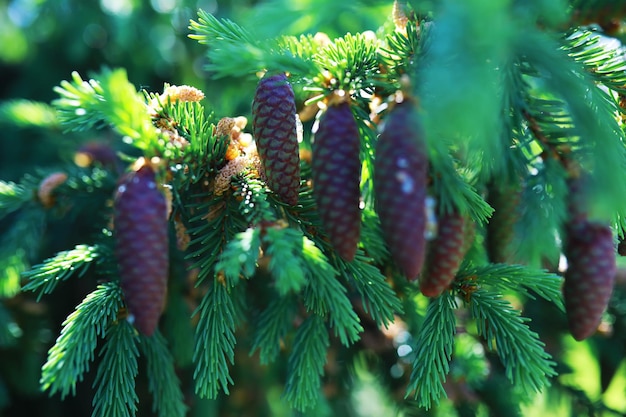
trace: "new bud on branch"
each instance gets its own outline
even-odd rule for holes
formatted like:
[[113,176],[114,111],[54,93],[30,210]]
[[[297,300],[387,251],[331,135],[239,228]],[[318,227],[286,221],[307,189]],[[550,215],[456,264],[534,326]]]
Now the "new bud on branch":
[[296,107],[294,93],[284,73],[276,75],[267,75],[261,79],[257,87],[252,106],[252,122],[253,134],[268,186],[273,191],[285,202],[291,205],[297,205],[300,181],[299,148],[297,137]]
[[424,262],[426,241],[426,192],[428,169],[428,164],[425,141],[414,105],[411,101],[405,100],[391,109],[376,147],[376,156],[374,168],[374,190],[376,198],[376,207],[380,220],[383,233],[393,259],[408,279],[415,280],[421,271]]
[[331,104],[321,118],[312,151],[312,170],[315,196],[324,229],[328,235],[332,245],[342,258],[349,261],[354,258],[359,240],[361,215],[359,207],[360,195],[360,178],[361,164],[359,156],[360,140],[358,128],[348,102],[344,101],[335,105]]
[[149,336],[154,333],[164,307],[169,266],[167,206],[165,197],[158,188],[153,168],[146,163],[135,172],[126,175],[117,189],[114,205],[114,225],[116,241],[115,253],[119,267],[120,282],[126,304],[130,314],[134,319],[134,325],[140,332]]

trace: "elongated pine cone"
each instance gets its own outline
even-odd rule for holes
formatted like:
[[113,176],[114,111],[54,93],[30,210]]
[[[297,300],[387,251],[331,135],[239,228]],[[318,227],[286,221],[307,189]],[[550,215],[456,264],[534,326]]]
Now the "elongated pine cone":
[[314,193],[323,225],[332,245],[342,258],[349,261],[354,259],[360,235],[361,212],[359,207],[360,197],[360,177],[361,165],[359,156],[360,146],[360,139],[357,125],[348,102],[343,102],[336,105],[329,106],[319,123],[319,128],[316,133],[312,151],[312,169],[314,188]]
[[607,306],[611,296],[616,274],[616,261],[612,229],[606,224],[587,221],[574,221],[566,226],[566,240],[564,249],[568,262],[563,291],[569,329],[575,339],[580,341],[594,334],[600,323],[602,315]]
[[393,259],[408,279],[415,280],[421,271],[424,261],[426,240],[425,236],[426,226],[426,192],[428,165],[424,136],[413,104],[409,100],[397,104],[390,112],[376,146],[376,157],[374,165],[374,190],[376,198],[376,207],[381,223],[383,234]]
[[268,75],[261,79],[257,87],[252,107],[253,118],[252,123],[253,133],[266,178],[268,187],[277,194],[285,202],[291,205],[297,205],[300,181],[299,148],[297,137],[296,107],[294,93],[284,74]]
[[114,204],[114,224],[116,239],[115,253],[119,267],[120,281],[126,304],[131,315],[134,319],[134,325],[141,333],[151,336],[155,330],[164,307],[169,264],[168,243],[168,227],[166,199],[157,187],[154,170],[148,165],[144,166],[124,178],[118,188]]
[[460,214],[455,212],[442,215],[439,219],[438,235],[434,240],[430,242],[426,260],[425,269],[420,278],[420,289],[423,295],[430,297],[435,297],[440,295],[451,283],[454,279],[461,263],[465,255],[466,247],[464,243],[464,239],[466,231],[466,219]]
[[522,191],[521,184],[513,184],[504,185],[500,187],[494,186],[489,186],[488,200],[489,204],[495,209],[486,227],[487,231],[486,238],[487,253],[490,261],[494,263],[509,263],[513,262],[513,254],[514,250],[513,246],[515,234],[515,226],[520,217],[519,208]]

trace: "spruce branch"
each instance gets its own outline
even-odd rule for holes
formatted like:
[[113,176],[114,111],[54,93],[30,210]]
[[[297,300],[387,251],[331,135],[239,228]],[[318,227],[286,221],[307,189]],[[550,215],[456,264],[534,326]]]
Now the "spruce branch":
[[297,330],[291,353],[288,362],[288,375],[285,390],[285,397],[297,410],[302,411],[315,406],[319,398],[320,380],[326,360],[326,352],[329,345],[328,333],[322,317],[315,315],[310,315]]
[[407,397],[412,396],[417,400],[418,406],[429,409],[433,403],[438,404],[440,399],[446,396],[443,384],[450,369],[450,362],[454,347],[454,338],[456,331],[456,319],[453,313],[457,306],[454,298],[450,292],[444,292],[442,295],[432,300],[428,306],[422,327],[415,343],[415,352],[409,384],[407,388]]
[[515,292],[531,299],[536,299],[535,294],[555,305],[562,311],[564,310],[561,288],[563,280],[561,276],[541,270],[521,265],[497,264],[488,264],[488,265],[461,267],[460,271],[457,275],[457,282],[463,283],[465,279],[475,278],[477,284],[486,286],[498,293]]
[[443,213],[450,213],[455,211],[464,212],[469,214],[471,218],[480,223],[485,223],[493,212],[493,208],[480,196],[474,187],[465,180],[463,178],[456,169],[454,160],[449,154],[444,142],[436,140],[429,142],[429,151],[431,155],[429,159],[432,165],[434,194],[438,196],[438,212]]
[[542,261],[558,262],[561,250],[556,238],[558,231],[558,225],[564,224],[566,217],[566,199],[567,189],[564,170],[559,162],[551,158],[537,167],[536,174],[528,177],[520,199],[526,203],[521,206],[519,218],[515,231],[518,236],[523,236],[523,239],[517,239],[515,250],[517,259],[525,260],[531,265],[541,265]]
[[379,52],[380,59],[394,76],[396,82],[395,87],[400,87],[399,82],[400,77],[404,74],[409,74],[413,73],[419,54],[422,53],[422,41],[423,37],[420,33],[425,29],[424,22],[409,21],[406,27],[406,32],[395,30],[386,36],[385,41],[385,46],[381,47]]
[[82,380],[84,374],[93,360],[98,338],[104,336],[107,328],[116,318],[118,312],[122,305],[122,296],[121,291],[117,283],[107,283],[99,286],[82,301],[63,323],[63,328],[59,337],[54,345],[49,349],[47,361],[42,368],[41,385],[43,390],[48,390],[51,395],[60,392],[62,398],[69,394],[75,395],[75,387],[77,382]]
[[329,314],[331,326],[343,345],[348,346],[359,339],[359,334],[363,329],[346,293],[346,289],[336,278],[337,272],[328,262],[325,256],[312,241],[304,236],[302,248],[302,256],[307,273],[307,283],[304,294],[304,302],[307,310],[323,317]]
[[64,81],[55,90],[61,97],[53,102],[59,111],[59,120],[70,130],[87,130],[104,124],[112,126],[117,132],[130,139],[133,144],[143,150],[151,150],[160,149],[156,128],[152,124],[144,98],[128,80],[126,71],[122,69],[115,70],[105,70],[96,77],[88,82],[84,81],[77,72],[72,72],[72,82]]
[[9,310],[4,303],[0,303],[0,348],[3,349],[14,347],[18,341],[23,332],[19,325]]
[[141,342],[139,346],[146,359],[147,365],[147,374],[150,391],[153,397],[153,411],[160,417],[185,417],[187,408],[184,402],[184,397],[180,385],[180,381],[177,375],[174,366],[174,360],[161,333],[157,330],[152,337],[141,336]]
[[33,190],[29,190],[22,185],[11,182],[0,181],[0,219],[9,214],[19,209],[27,202],[32,200],[33,196]]
[[23,291],[28,291],[37,292],[37,300],[40,300],[43,295],[52,293],[58,284],[75,275],[81,278],[93,262],[97,262],[101,256],[101,251],[99,246],[77,245],[74,249],[60,252],[53,257],[46,260],[42,263],[34,266],[22,275],[29,280],[22,288]]
[[211,193],[205,192],[190,196],[191,201],[200,199],[199,203],[187,203],[185,209],[195,214],[189,220],[188,234],[192,237],[190,251],[186,258],[194,261],[192,268],[199,268],[198,283],[214,276],[215,272],[214,268],[224,245],[238,233],[247,230],[247,225],[242,216],[237,215],[239,208],[239,203],[233,198],[223,199],[217,198]]
[[394,321],[394,314],[403,314],[403,309],[402,304],[396,294],[378,268],[371,264],[372,260],[358,253],[353,262],[345,262],[341,264],[340,269],[344,276],[351,277],[350,282],[357,290],[361,296],[362,302],[365,312],[369,313],[378,326],[382,326],[386,327]]
[[0,103],[0,124],[10,124],[21,128],[34,127],[46,129],[56,129],[59,125],[57,114],[53,108],[49,104],[45,103],[22,99],[14,99]]
[[336,39],[313,57],[313,61],[326,72],[325,79],[320,79],[324,88],[332,91],[341,89],[357,97],[374,94],[374,79],[379,70],[379,61],[375,42],[361,34],[352,35],[348,33],[343,37]]
[[249,229],[234,236],[232,240],[227,243],[215,267],[215,269],[218,274],[222,273],[228,284],[231,287],[237,284],[241,276],[248,278],[252,277],[256,270],[256,264],[259,256],[261,245],[260,229],[249,228]]
[[296,305],[292,296],[279,296],[272,299],[266,309],[261,312],[255,327],[254,341],[251,350],[251,355],[257,350],[259,350],[261,364],[268,364],[275,361],[279,354],[281,342],[293,324],[293,319],[296,309]]
[[292,228],[285,228],[269,227],[266,231],[263,241],[265,248],[265,254],[270,258],[268,267],[275,280],[275,287],[281,297],[291,292],[297,293],[301,291],[302,287],[307,283],[307,267],[304,252],[305,238],[300,231]]
[[45,222],[45,212],[36,206],[30,206],[18,212],[14,219],[13,223],[0,239],[0,297],[12,297],[20,292],[21,279],[21,275],[30,268],[30,262],[35,259],[40,244]]
[[269,203],[265,184],[251,175],[240,175],[234,177],[232,181],[237,189],[235,195],[241,197],[240,208],[240,212],[245,216],[249,223],[256,224],[263,222],[270,222],[275,220],[277,216],[275,211]]
[[58,115],[60,123],[66,127],[66,131],[83,131],[104,125],[104,116],[101,110],[101,104],[104,99],[102,86],[99,81],[92,79],[88,81],[83,80],[79,73],[75,71],[71,74],[72,78],[71,81],[63,81],[53,90],[61,97],[52,103],[57,109]]
[[[192,363],[192,359],[194,347],[194,335],[195,327],[190,318],[190,306],[181,288],[175,291],[169,291],[169,295],[166,310],[163,317],[163,325],[164,333],[169,343],[171,352],[177,367],[184,368],[188,368]],[[184,320],[180,319],[184,316]]]
[[196,365],[194,375],[196,393],[202,398],[215,399],[220,390],[227,394],[229,393],[228,385],[233,383],[229,373],[229,365],[234,363],[234,348],[236,341],[234,333],[236,312],[232,297],[227,287],[216,278],[197,310],[199,320],[196,331],[196,339],[193,359]]
[[531,331],[527,324],[530,320],[521,316],[519,311],[512,307],[510,303],[499,294],[479,288],[472,292],[469,305],[472,317],[476,319],[478,333],[485,338],[489,349],[497,351],[505,368],[505,374],[514,386],[518,387],[527,394],[538,392],[544,387],[550,385],[549,378],[556,375],[554,368],[556,364],[552,361],[550,356],[544,349],[544,343],[540,341],[537,333]]
[[615,181],[614,175],[626,166],[626,150],[623,145],[624,135],[613,114],[618,110],[615,102],[606,92],[599,88],[585,72],[583,65],[575,61],[559,48],[559,45],[545,34],[535,29],[525,32],[523,42],[520,38],[515,44],[517,51],[524,56],[530,66],[538,71],[548,90],[561,98],[567,104],[568,112],[575,128],[575,134],[580,138],[582,150],[573,156],[593,173],[589,199],[592,205],[590,209],[595,218],[614,219],[616,215],[620,218],[626,217],[626,183],[622,181]]
[[135,417],[137,409],[138,398],[135,388],[135,381],[138,371],[138,358],[139,354],[135,329],[128,321],[122,320],[108,328],[106,332],[106,342],[101,352],[102,358],[94,383],[96,391],[93,401],[94,408],[91,417]]
[[197,22],[192,20],[189,29],[195,33],[189,36],[202,44],[209,45],[208,55],[210,62],[205,68],[217,78],[229,76],[247,76],[264,69],[280,70],[297,74],[306,74],[315,73],[314,68],[310,61],[290,52],[290,48],[281,48],[280,40],[266,39],[261,42],[251,33],[228,19],[219,19],[204,11],[199,9]]
[[390,257],[389,251],[383,239],[378,216],[374,210],[370,208],[367,208],[362,211],[361,236],[361,242],[364,250],[369,257],[377,264],[384,264]]
[[615,91],[622,93],[626,92],[626,63],[624,60],[624,53],[619,42],[608,42],[596,32],[588,30],[580,30],[575,32],[565,39],[564,48],[567,52],[574,60],[583,64],[590,76],[603,85]]

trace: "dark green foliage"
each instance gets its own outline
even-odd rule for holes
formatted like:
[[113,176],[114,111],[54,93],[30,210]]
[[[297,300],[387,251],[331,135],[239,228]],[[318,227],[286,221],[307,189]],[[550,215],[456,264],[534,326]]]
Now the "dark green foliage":
[[196,347],[194,353],[194,360],[196,367],[194,372],[195,390],[200,397],[215,399],[220,390],[229,394],[228,384],[233,384],[228,367],[234,363],[234,347],[236,342],[234,334],[235,326],[235,306],[224,283],[215,280],[210,289],[204,297],[198,310],[199,318],[196,336]]
[[374,190],[376,198],[376,209],[379,215],[384,236],[392,257],[407,278],[416,279],[422,268],[425,256],[426,235],[426,185],[428,169],[428,162],[425,149],[425,140],[415,113],[414,105],[408,100],[397,104],[390,112],[376,147],[376,154],[374,178]]
[[331,103],[321,118],[313,146],[312,165],[314,188],[314,193],[324,229],[328,236],[333,247],[341,257],[348,261],[354,259],[360,235],[361,215],[359,207],[360,197],[360,177],[361,165],[359,157],[360,140],[358,129],[348,101],[335,104]]
[[283,201],[291,205],[297,205],[300,180],[299,151],[297,138],[296,109],[294,93],[284,74],[272,75],[268,74],[259,81],[252,106],[253,123],[253,134],[257,145],[257,149],[263,165],[264,172],[269,188],[278,194]]
[[115,196],[115,208],[114,221],[116,245],[115,254],[119,267],[120,283],[129,312],[133,323],[139,331],[149,336],[155,331],[165,304],[165,295],[167,282],[169,261],[167,211],[165,198],[158,188],[153,168],[147,164],[135,171],[125,176]]
[[102,362],[98,369],[94,385],[96,391],[93,403],[94,409],[91,417],[131,417],[136,415],[138,399],[135,389],[135,378],[138,372],[138,360],[139,353],[134,328],[126,321],[121,321],[106,330],[106,341],[102,353]]

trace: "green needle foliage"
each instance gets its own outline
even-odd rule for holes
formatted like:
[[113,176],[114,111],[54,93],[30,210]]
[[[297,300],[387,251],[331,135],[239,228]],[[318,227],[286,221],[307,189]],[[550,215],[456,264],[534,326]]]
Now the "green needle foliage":
[[181,417],[185,416],[187,409],[173,363],[173,359],[167,345],[166,341],[158,331],[153,337],[142,337],[139,347],[146,359],[149,384],[150,391],[153,397],[153,412],[157,413],[160,417]]
[[322,318],[317,315],[310,315],[297,330],[291,354],[288,361],[289,375],[285,390],[285,398],[292,403],[296,409],[303,411],[316,404],[320,395],[320,380],[325,362],[326,351],[329,345],[328,335]]
[[479,289],[472,293],[470,304],[471,315],[476,319],[478,333],[486,339],[489,348],[497,351],[505,367],[505,374],[514,386],[527,393],[540,392],[544,386],[549,385],[549,377],[556,375],[555,363],[544,349],[544,343],[539,341],[537,333],[531,331],[526,323],[530,320],[521,316],[519,311],[513,308],[509,302],[500,295]]
[[450,362],[454,348],[454,337],[456,332],[454,312],[456,305],[454,298],[449,293],[446,293],[430,302],[424,320],[424,324],[417,339],[415,348],[416,352],[413,362],[413,368],[410,379],[410,383],[407,389],[407,395],[413,395],[420,407],[428,408],[439,402],[440,398],[446,395],[442,384],[450,369]]
[[194,361],[196,365],[194,375],[196,392],[200,397],[205,398],[215,399],[220,391],[229,393],[228,385],[233,383],[228,366],[234,363],[234,348],[236,341],[234,333],[235,329],[235,305],[225,284],[216,279],[209,291],[205,296],[198,310],[199,320],[196,335],[196,348],[194,354]]
[[94,384],[96,391],[93,402],[94,409],[91,417],[131,417],[136,415],[138,397],[135,390],[135,378],[138,372],[138,360],[139,352],[137,346],[137,340],[135,331],[128,321],[121,321],[106,330],[106,342],[102,351],[102,361],[99,367]]
[[100,255],[98,246],[79,245],[72,250],[59,252],[56,256],[47,260],[43,263],[32,267],[29,271],[23,275],[29,280],[22,288],[23,291],[28,291],[37,292],[38,301],[43,295],[52,293],[58,284],[75,275],[81,278],[93,262],[97,261]]
[[251,353],[259,350],[261,364],[268,364],[276,360],[280,350],[280,343],[294,323],[292,323],[295,310],[295,304],[293,299],[287,295],[282,297],[275,297],[261,314],[256,325],[256,329]]
[[[48,358],[42,369],[41,385],[44,390],[48,390],[52,394],[59,392],[63,398],[69,394],[75,395],[76,383],[81,381],[94,358],[94,354],[99,338],[104,337],[110,324],[114,321],[121,306],[120,289],[117,284],[111,283],[99,286],[95,291],[88,295],[70,316],[65,321],[59,337],[55,344],[48,352]],[[116,355],[115,342],[108,342],[110,354],[106,357],[110,360]],[[126,324],[117,326],[117,328],[124,328],[132,333],[132,328]],[[94,404],[104,408],[106,406],[94,398]],[[102,368],[102,363],[99,368],[99,374],[106,372]],[[120,331],[114,331],[113,335],[118,335]],[[117,366],[117,362],[107,364]],[[118,372],[118,370],[111,370],[108,372]],[[110,388],[116,390],[115,386]],[[123,351],[118,352],[123,355]]]
[[0,219],[14,211],[19,209],[23,204],[32,199],[32,195],[28,193],[26,188],[21,185],[11,182],[0,181]]

